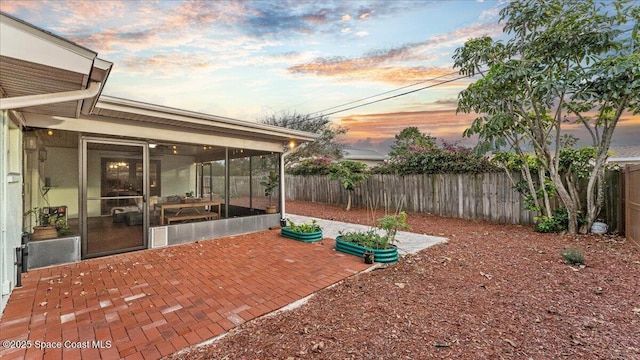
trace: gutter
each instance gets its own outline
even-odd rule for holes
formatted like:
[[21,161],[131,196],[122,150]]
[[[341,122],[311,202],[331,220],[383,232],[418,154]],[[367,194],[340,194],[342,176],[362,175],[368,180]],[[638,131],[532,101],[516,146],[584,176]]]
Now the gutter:
[[0,110],[7,110],[58,103],[81,100],[94,97],[98,95],[101,89],[101,83],[99,82],[92,81],[87,89],[77,90],[46,94],[31,95],[6,98],[0,99]]

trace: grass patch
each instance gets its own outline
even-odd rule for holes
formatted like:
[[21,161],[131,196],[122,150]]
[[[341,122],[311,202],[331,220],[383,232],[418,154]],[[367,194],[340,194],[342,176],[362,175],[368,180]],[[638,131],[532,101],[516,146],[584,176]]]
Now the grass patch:
[[561,254],[563,258],[568,264],[579,265],[585,265],[584,253],[580,249],[570,248],[561,253]]

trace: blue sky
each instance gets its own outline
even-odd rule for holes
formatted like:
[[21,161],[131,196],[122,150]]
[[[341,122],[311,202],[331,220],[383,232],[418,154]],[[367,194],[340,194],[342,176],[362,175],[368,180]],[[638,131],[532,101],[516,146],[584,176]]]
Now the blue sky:
[[[368,101],[398,94],[456,77],[452,68],[452,52],[470,38],[485,35],[500,37],[502,33],[497,11],[505,5],[504,1],[203,1],[21,1],[1,0],[0,10],[98,52],[99,57],[115,64],[103,94],[251,121],[285,112],[312,113],[331,108],[326,113],[361,104],[340,105],[389,91]],[[473,146],[474,140],[460,138],[473,116],[455,114],[455,98],[470,82],[465,79],[331,115],[333,121],[350,129],[343,141],[358,147],[385,148],[404,127],[415,126],[434,136]],[[620,144],[634,141],[622,136],[616,139]],[[634,124],[638,129],[637,119],[629,119]]]

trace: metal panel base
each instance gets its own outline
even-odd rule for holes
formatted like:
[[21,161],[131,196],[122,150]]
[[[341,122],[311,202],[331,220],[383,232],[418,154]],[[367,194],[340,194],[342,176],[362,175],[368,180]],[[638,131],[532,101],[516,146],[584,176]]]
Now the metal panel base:
[[80,261],[80,236],[74,236],[72,237],[67,237],[44,240],[32,241],[28,242],[28,254],[27,262],[29,270],[30,269]]
[[275,227],[280,225],[280,213],[270,214],[224,219],[171,225],[167,226],[168,244],[173,245],[189,243],[197,241],[206,240],[259,231],[267,230],[270,227]]

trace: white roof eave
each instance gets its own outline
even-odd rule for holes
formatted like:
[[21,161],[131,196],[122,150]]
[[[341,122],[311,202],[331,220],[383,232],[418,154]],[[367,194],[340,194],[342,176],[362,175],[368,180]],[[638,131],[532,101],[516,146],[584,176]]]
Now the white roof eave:
[[316,134],[269,125],[256,123],[235,119],[206,114],[151,104],[124,99],[111,97],[102,95],[97,103],[96,108],[116,111],[138,115],[183,122],[188,123],[222,128],[226,130],[234,130],[251,132],[257,135],[264,135],[282,138],[284,140],[293,140],[301,142],[314,141],[318,136]]
[[0,53],[4,56],[43,65],[89,75],[97,53],[75,44],[36,27],[1,13],[0,18]]

